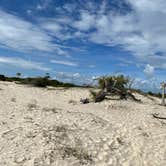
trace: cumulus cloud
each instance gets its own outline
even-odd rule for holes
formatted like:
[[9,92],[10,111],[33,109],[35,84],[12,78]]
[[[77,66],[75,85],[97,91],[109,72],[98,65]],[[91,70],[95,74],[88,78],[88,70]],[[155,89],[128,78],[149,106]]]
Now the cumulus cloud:
[[148,64],[147,64],[144,70],[145,75],[151,78],[152,77],[154,76],[154,67]]
[[93,26],[95,22],[95,16],[86,11],[81,11],[80,16],[80,20],[74,22],[72,26],[80,30],[85,31],[89,30],[92,26],[93,28]]
[[50,6],[52,2],[52,0],[41,0],[40,2],[36,7],[37,10],[42,11],[40,10],[45,10],[50,7]]
[[3,64],[10,65],[16,67],[18,67],[24,69],[39,70],[44,71],[48,71],[52,69],[45,67],[44,67],[42,63],[32,61],[28,61],[24,59],[20,58],[3,57],[1,55],[0,59],[0,63]]
[[138,89],[140,89],[146,91],[159,92],[160,90],[160,85],[159,87],[160,83],[156,78],[147,79],[143,79],[137,78],[135,80],[134,79],[133,88]]
[[69,82],[74,83],[79,85],[86,84],[84,83],[88,84],[92,84],[93,82],[93,81],[92,77],[85,76],[79,73],[75,73],[61,72],[57,72],[55,78],[56,79],[60,80],[64,82]]
[[[163,0],[155,1],[157,0],[141,0],[137,1],[129,0],[123,0],[130,6],[131,10],[129,10],[124,14],[110,10],[108,10],[108,5],[106,5],[108,1],[104,1],[97,10],[93,10],[96,9],[96,4],[92,5],[87,5],[86,9],[78,9],[79,18],[75,18],[71,17],[67,19],[71,21],[67,21],[66,25],[68,29],[75,28],[74,32],[72,31],[68,39],[75,38],[83,38],[94,43],[110,46],[121,46],[124,50],[129,52],[141,62],[139,63],[147,63],[151,64],[157,68],[166,69],[165,63],[166,63],[165,57],[166,49],[165,45],[166,41],[165,34],[166,36],[166,24],[165,20],[166,14],[166,2]],[[73,12],[71,9],[67,11]],[[159,55],[159,51],[163,55]],[[159,61],[162,64],[158,65]],[[163,61],[160,60],[163,59]]]
[[[118,46],[131,53],[134,57],[134,63],[140,64],[141,67],[147,64],[143,72],[148,76],[152,76],[154,73],[154,69],[166,69],[166,49],[165,45],[166,41],[166,20],[165,22],[166,14],[166,0],[141,0],[137,1],[129,0],[123,0],[131,8],[124,13],[118,11],[122,8],[115,10],[110,10],[111,6],[108,5],[109,0],[104,0],[100,4],[94,3],[97,1],[92,1],[85,4],[79,5],[75,3],[66,4],[59,8],[59,14],[56,15],[56,18],[38,19],[38,24],[36,25],[30,22],[24,20],[19,17],[0,10],[0,46],[19,51],[30,51],[34,50],[51,52],[66,56],[65,47],[54,43],[61,43],[75,39],[73,41],[82,40],[98,44],[109,46]],[[77,66],[76,62],[66,61],[62,60],[51,62],[54,63],[72,66]],[[43,10],[48,5],[43,3],[37,8],[40,10],[42,9],[41,5],[43,4]],[[44,0],[42,1],[49,2]]]
[[[53,39],[51,36],[38,26],[31,23],[22,19],[19,17],[5,12],[1,10],[0,11],[0,47],[11,49],[16,51],[27,52],[33,51],[48,52],[52,52],[63,55],[66,55],[66,52],[62,49],[60,45],[53,43]],[[54,27],[52,27],[46,24],[45,27],[46,29],[50,30]],[[54,26],[55,31],[59,31],[58,26]]]

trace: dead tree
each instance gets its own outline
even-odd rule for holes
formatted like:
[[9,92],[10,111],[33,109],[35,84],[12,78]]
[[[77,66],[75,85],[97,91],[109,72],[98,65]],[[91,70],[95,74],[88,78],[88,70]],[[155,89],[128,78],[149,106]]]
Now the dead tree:
[[108,79],[103,78],[104,80],[104,84],[102,90],[96,95],[94,100],[96,101],[94,102],[99,102],[103,101],[108,93],[108,91],[110,91],[111,86],[109,84],[107,80]]
[[104,100],[106,96],[113,95],[119,95],[121,100],[128,100],[126,99],[130,98],[135,101],[140,102],[140,100],[135,98],[135,97],[130,91],[125,88],[120,88],[120,89],[116,87],[117,82],[116,78],[114,81],[113,79],[113,83],[110,83],[106,78],[102,78],[104,79],[103,82],[104,83],[101,91],[97,94],[95,98],[95,102],[100,102]]
[[160,114],[155,113],[151,115],[154,116],[152,117],[159,119],[166,120],[166,117],[162,117],[158,115]]

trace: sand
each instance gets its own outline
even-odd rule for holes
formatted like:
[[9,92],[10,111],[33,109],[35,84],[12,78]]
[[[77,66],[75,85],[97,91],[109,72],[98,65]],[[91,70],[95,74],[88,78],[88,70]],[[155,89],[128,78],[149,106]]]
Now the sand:
[[130,100],[126,101],[116,100],[109,100],[98,103],[91,103],[84,105],[79,102],[80,98],[89,97],[89,89],[73,88],[68,89],[62,88],[40,88],[30,87],[13,83],[4,82],[0,82],[0,166],[78,166],[82,165],[95,166],[166,166],[166,120],[161,120],[153,118],[152,113],[158,113],[166,118],[166,107],[160,106],[160,100],[156,98],[149,98],[136,94],[137,98],[141,99],[143,103],[138,103]]

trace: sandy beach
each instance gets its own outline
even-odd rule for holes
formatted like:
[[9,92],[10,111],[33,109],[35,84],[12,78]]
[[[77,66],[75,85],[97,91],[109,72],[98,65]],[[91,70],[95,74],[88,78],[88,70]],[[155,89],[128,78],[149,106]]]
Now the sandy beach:
[[89,97],[89,89],[73,88],[38,88],[6,82],[0,82],[0,166],[78,166],[82,165],[95,166],[166,166],[166,120],[155,119],[152,115],[154,112],[166,117],[166,107],[160,106],[160,100],[156,98],[149,98],[138,94],[134,94],[143,102],[140,103],[129,100],[106,100],[100,103],[80,104],[80,98]]

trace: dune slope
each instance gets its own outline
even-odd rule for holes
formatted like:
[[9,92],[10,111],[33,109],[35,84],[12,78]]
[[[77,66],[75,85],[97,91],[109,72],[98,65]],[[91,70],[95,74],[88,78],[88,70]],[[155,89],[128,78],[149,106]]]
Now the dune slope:
[[152,99],[136,94],[137,98],[141,99],[143,103],[138,103],[131,101],[110,100],[99,103],[91,103],[84,105],[79,103],[80,98],[89,97],[89,90],[76,88],[69,89],[59,88],[37,88],[5,82],[0,82],[0,166],[78,166],[82,165],[101,166],[166,166],[166,120],[161,120],[153,118],[152,113],[158,113],[166,118],[166,108],[159,105],[160,101],[156,98]]

